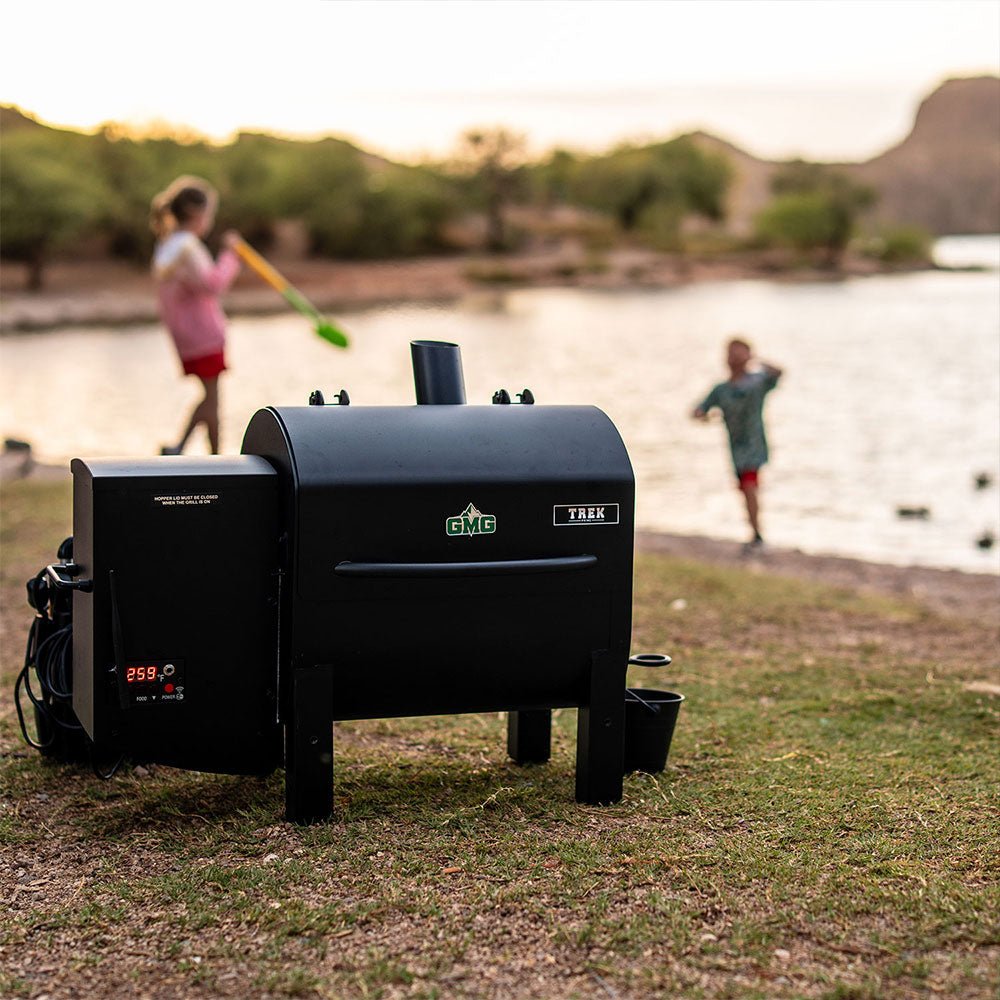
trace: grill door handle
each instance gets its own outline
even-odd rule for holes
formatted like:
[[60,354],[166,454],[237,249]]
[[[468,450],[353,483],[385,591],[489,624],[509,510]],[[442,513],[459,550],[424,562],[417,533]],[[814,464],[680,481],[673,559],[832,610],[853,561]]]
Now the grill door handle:
[[396,578],[431,578],[517,575],[562,572],[581,570],[595,566],[598,560],[595,554],[544,558],[491,561],[448,562],[363,562],[344,561],[336,565],[335,572],[338,576]]

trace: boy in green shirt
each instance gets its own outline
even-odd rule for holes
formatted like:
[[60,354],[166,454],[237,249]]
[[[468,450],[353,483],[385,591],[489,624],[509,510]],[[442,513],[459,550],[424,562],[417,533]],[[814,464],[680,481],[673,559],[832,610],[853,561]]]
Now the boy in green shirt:
[[713,407],[721,410],[729,435],[732,458],[739,488],[744,496],[753,538],[747,545],[748,551],[759,550],[763,545],[759,524],[759,469],[769,458],[762,413],[765,396],[775,387],[782,373],[781,369],[761,361],[759,370],[747,371],[753,354],[750,345],[742,339],[733,339],[727,345],[726,363],[730,372],[729,380],[716,385],[691,414],[695,419],[706,420]]

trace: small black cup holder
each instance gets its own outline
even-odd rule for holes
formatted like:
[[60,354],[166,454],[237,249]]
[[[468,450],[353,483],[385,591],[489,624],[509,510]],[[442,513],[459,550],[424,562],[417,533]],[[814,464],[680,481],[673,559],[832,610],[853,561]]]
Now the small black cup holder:
[[658,667],[670,665],[672,661],[671,657],[665,654],[657,653],[644,653],[630,656],[628,661],[630,665],[645,667]]

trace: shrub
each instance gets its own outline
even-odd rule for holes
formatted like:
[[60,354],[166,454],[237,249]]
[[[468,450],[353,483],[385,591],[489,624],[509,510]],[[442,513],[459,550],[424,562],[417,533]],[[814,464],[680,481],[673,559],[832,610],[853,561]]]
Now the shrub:
[[904,263],[927,263],[931,260],[932,237],[927,231],[917,226],[902,226],[885,230],[878,235],[866,241],[861,250],[865,255],[889,264]]
[[829,264],[838,264],[852,236],[859,213],[874,203],[876,196],[873,189],[853,182],[846,176],[821,164],[794,161],[778,170],[771,181],[775,198],[755,219],[756,236],[767,244],[790,246],[800,251],[825,250]]
[[767,243],[784,246],[790,246],[801,251],[827,246],[838,237],[838,221],[829,198],[821,192],[783,194],[775,198],[755,219],[755,230],[758,236]]

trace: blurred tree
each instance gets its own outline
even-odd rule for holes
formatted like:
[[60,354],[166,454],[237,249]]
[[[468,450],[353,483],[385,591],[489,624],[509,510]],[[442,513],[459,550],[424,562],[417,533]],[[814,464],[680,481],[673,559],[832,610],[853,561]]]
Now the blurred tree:
[[241,133],[232,143],[217,147],[192,134],[184,141],[160,134],[141,138],[111,123],[94,136],[54,130],[24,118],[24,125],[5,132],[3,148],[3,240],[0,250],[7,259],[30,262],[30,282],[38,286],[47,254],[89,234],[102,236],[110,254],[146,263],[154,241],[148,223],[151,197],[182,173],[204,176],[221,194],[216,233],[230,227],[239,228],[253,243],[267,250],[279,220],[298,219],[305,223],[311,252],[338,257],[390,257],[437,251],[445,247],[445,224],[461,209],[461,193],[454,181],[428,168],[403,166],[366,154],[347,142],[331,139],[305,143],[262,134]]
[[220,170],[223,176],[220,185],[221,202],[218,229],[238,228],[251,243],[265,251],[271,246],[274,236],[274,224],[280,219],[295,215],[289,203],[298,199],[290,179],[299,175],[298,164],[303,155],[303,143],[257,133],[240,133],[235,141],[219,150]]
[[424,169],[396,166],[387,166],[370,172],[361,205],[363,224],[354,243],[354,254],[367,258],[406,256],[441,251],[446,245],[443,234],[445,224],[458,212],[459,200],[454,188]]
[[661,249],[675,249],[679,246],[680,228],[685,215],[694,214],[717,222],[724,217],[724,199],[731,173],[728,161],[721,155],[702,151],[690,138],[682,137],[668,142],[641,147],[623,146],[606,155],[582,161],[576,171],[572,194],[575,199],[588,206],[612,213],[623,231],[638,234]]
[[27,264],[26,285],[31,290],[41,289],[43,282],[44,268],[52,253],[94,228],[110,198],[109,192],[87,157],[88,137],[45,130],[26,129],[6,136],[0,147],[0,218],[0,256]]
[[579,168],[580,157],[570,151],[563,149],[555,149],[545,160],[529,169],[532,182],[533,197],[547,207],[558,204],[570,203],[576,174]]
[[158,190],[153,175],[153,158],[148,155],[144,145],[134,141],[115,125],[104,125],[95,140],[95,160],[114,197],[102,207],[101,227],[108,237],[110,253],[115,256],[138,261],[149,256],[153,238],[148,225],[149,204],[153,194]]
[[822,250],[829,266],[839,266],[861,212],[874,204],[877,196],[874,189],[854,182],[843,174],[824,165],[798,161],[788,163],[774,174],[771,185],[775,198],[757,217],[755,225],[758,236],[771,244],[791,246],[800,251]]
[[281,215],[302,219],[307,227],[312,252],[333,257],[350,257],[363,223],[362,203],[366,188],[367,172],[359,151],[351,144],[335,139],[325,139],[302,145],[294,157],[290,157],[275,180],[275,199]]
[[485,208],[487,229],[486,240],[487,248],[492,251],[509,249],[505,220],[505,208],[523,190],[526,143],[523,135],[499,127],[488,129],[471,129],[462,134],[456,156],[456,170],[470,181],[473,199]]

